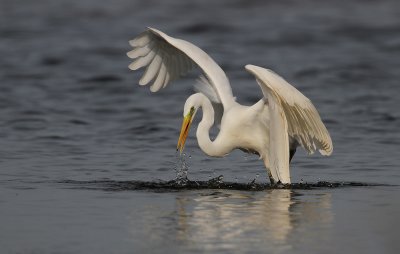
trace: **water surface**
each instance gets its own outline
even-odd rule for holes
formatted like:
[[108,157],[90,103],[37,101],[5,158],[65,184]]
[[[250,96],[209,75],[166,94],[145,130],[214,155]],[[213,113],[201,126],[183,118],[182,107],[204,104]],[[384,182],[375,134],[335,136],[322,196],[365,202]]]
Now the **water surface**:
[[[400,89],[400,7],[398,1],[341,0],[330,3],[313,0],[299,2],[291,1],[153,1],[116,0],[111,3],[92,0],[72,1],[27,1],[1,0],[0,5],[0,159],[0,244],[3,253],[256,253],[396,253],[399,247],[397,230],[400,226],[399,174],[400,114],[398,109]],[[128,71],[129,60],[124,53],[130,50],[128,42],[147,26],[155,27],[171,35],[188,40],[203,48],[222,66],[231,80],[233,91],[239,102],[248,105],[260,100],[261,92],[253,77],[244,70],[244,64],[254,64],[270,68],[283,76],[313,101],[332,136],[335,151],[331,157],[307,156],[303,151],[297,151],[292,164],[292,178],[295,183],[314,184],[313,188],[270,188],[263,164],[257,157],[235,151],[225,158],[210,158],[200,152],[192,130],[186,148],[189,180],[205,184],[205,188],[159,188],[175,178],[175,149],[181,123],[184,101],[193,91],[194,75],[184,78],[157,94],[137,85],[141,73]],[[221,175],[230,188],[222,188],[209,182]],[[135,188],[147,184],[155,188]]]

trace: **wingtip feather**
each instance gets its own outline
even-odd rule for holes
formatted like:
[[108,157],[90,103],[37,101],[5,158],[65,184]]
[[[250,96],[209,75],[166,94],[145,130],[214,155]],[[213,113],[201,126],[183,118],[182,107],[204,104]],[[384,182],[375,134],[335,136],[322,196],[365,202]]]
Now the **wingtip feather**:
[[319,151],[321,155],[326,156],[330,156],[333,152],[333,148],[331,147],[330,146],[328,150],[326,150],[320,149]]

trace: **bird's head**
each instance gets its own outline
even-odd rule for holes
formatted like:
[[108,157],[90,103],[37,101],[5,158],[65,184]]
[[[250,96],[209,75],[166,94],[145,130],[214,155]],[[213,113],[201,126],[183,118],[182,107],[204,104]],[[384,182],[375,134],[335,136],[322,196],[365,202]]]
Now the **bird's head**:
[[184,108],[183,117],[184,117],[182,125],[178,142],[177,147],[177,152],[179,149],[180,153],[182,153],[189,131],[191,124],[196,113],[201,104],[202,99],[203,95],[201,94],[194,94],[187,99]]

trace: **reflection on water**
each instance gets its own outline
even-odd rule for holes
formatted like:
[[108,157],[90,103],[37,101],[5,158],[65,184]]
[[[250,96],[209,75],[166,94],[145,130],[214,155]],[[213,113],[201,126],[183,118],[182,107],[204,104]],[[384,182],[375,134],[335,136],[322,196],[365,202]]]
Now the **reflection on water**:
[[[176,197],[176,203],[173,211],[167,214],[156,212],[156,217],[153,210],[151,215],[144,218],[152,221],[145,221],[143,225],[153,225],[146,228],[147,234],[157,239],[169,236],[171,240],[176,241],[187,250],[226,251],[238,251],[250,248],[254,251],[254,245],[278,253],[288,251],[294,248],[296,243],[308,239],[317,242],[326,236],[333,221],[333,215],[331,209],[331,194],[318,192],[310,195],[309,191],[306,195],[293,190],[282,189],[263,192],[246,193],[235,191],[212,192],[208,191],[201,193],[185,192],[179,193]],[[170,235],[174,232],[174,236]]]

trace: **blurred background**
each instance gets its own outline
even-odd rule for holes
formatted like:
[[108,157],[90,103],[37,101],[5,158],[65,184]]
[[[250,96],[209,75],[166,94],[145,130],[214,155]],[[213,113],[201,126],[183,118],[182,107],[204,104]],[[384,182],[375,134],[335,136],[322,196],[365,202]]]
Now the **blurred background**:
[[[119,0],[109,1],[87,0],[74,1],[68,0],[0,0],[0,211],[1,218],[0,243],[11,253],[78,253],[83,250],[110,253],[128,253],[127,250],[148,251],[142,240],[155,232],[140,234],[134,230],[136,242],[123,245],[118,240],[125,234],[111,224],[114,218],[126,218],[125,210],[112,210],[117,217],[101,214],[110,224],[101,234],[92,232],[90,217],[103,206],[104,194],[70,192],[56,183],[66,180],[88,181],[105,180],[140,180],[153,181],[174,179],[177,160],[175,150],[181,124],[184,101],[193,91],[196,75],[188,75],[155,95],[146,87],[138,87],[138,81],[142,73],[129,71],[130,60],[125,54],[130,50],[129,41],[150,26],[193,43],[209,53],[226,72],[231,81],[233,92],[239,102],[248,105],[258,102],[262,94],[253,77],[244,70],[244,64],[256,64],[276,71],[312,100],[332,136],[335,152],[328,158],[316,155],[309,157],[299,148],[294,158],[291,171],[293,182],[338,181],[352,181],[383,184],[398,184],[400,177],[399,171],[400,117],[399,105],[400,53],[400,2],[396,0],[344,0],[330,1],[308,0],[301,1],[285,0],[155,1]],[[199,150],[193,127],[186,148],[190,180],[205,180],[224,174],[224,180],[247,183],[253,181],[268,182],[263,163],[256,157],[237,151],[222,159],[209,158]],[[362,245],[364,253],[389,252],[395,250],[395,234],[387,234],[389,227],[400,226],[397,217],[399,206],[397,189],[389,194],[376,190],[379,202],[370,204],[374,212],[359,220],[362,243],[381,235],[378,242],[357,245],[340,237],[342,230],[330,232],[338,238],[324,243],[336,245],[333,254],[350,245],[354,254]],[[149,198],[142,193],[136,199],[125,193],[119,206],[123,208],[126,203],[147,204]],[[68,207],[81,221],[68,217],[63,220],[64,210],[56,207],[53,202],[66,202],[58,207]],[[81,236],[73,241],[65,240],[81,231],[83,226],[92,237]],[[234,245],[212,250],[212,243],[207,250],[222,251],[243,250]],[[85,204],[92,202],[93,194],[100,203],[91,210]],[[377,227],[368,228],[364,221],[376,221]],[[366,201],[369,194],[364,193],[353,199]],[[117,236],[102,243],[98,239],[107,239],[110,232]],[[36,222],[45,215],[50,217],[49,222]],[[20,241],[26,242],[26,249],[17,247]],[[281,253],[293,249],[282,248],[272,252]],[[100,242],[98,249],[91,248],[94,241]],[[338,202],[348,195],[345,190],[339,197]],[[156,228],[161,232],[169,232],[167,227]],[[164,243],[161,238],[154,239],[154,244]],[[358,206],[353,212],[354,219],[360,211]],[[170,242],[170,251],[175,251],[172,238]],[[264,246],[258,241],[253,250]],[[332,218],[328,224],[336,224]]]

